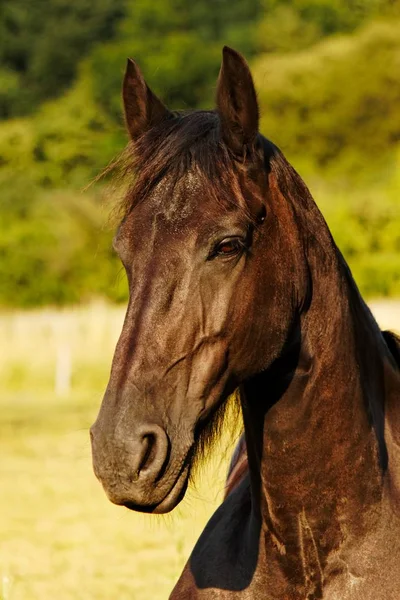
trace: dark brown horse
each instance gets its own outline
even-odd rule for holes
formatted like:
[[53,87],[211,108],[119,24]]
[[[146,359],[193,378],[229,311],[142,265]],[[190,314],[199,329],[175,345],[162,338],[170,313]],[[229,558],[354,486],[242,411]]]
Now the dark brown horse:
[[123,88],[126,123],[132,140],[126,172],[133,179],[125,201],[125,215],[114,242],[129,279],[130,298],[123,329],[115,353],[109,384],[92,435],[94,469],[111,501],[138,511],[160,513],[172,510],[184,496],[192,464],[233,390],[239,388],[246,442],[238,454],[243,466],[227,497],[205,528],[171,596],[174,600],[201,598],[250,598],[272,600],[400,600],[400,379],[398,342],[390,333],[383,334],[360,296],[351,274],[305,184],[276,147],[258,133],[258,107],[251,75],[244,58],[225,47],[217,89],[217,110],[172,114],[148,88],[136,64],[129,60]]

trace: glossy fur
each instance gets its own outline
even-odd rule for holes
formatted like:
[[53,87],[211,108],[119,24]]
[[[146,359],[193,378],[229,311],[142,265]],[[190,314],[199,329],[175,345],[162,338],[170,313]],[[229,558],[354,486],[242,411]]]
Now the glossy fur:
[[233,461],[226,498],[205,528],[171,596],[173,600],[191,599],[324,600],[398,600],[400,596],[400,380],[398,340],[390,333],[382,333],[358,292],[348,268],[305,184],[274,145],[258,133],[258,107],[251,74],[242,56],[225,47],[217,89],[217,110],[172,114],[151,92],[134,62],[129,60],[123,90],[126,121],[132,141],[125,157],[125,175],[134,178],[125,199],[124,217],[114,243],[128,274],[130,298],[125,321],[115,354],[110,380],[92,435],[94,469],[111,501],[144,512],[168,512],[183,498],[195,457],[221,415],[229,395],[238,388],[246,436]]

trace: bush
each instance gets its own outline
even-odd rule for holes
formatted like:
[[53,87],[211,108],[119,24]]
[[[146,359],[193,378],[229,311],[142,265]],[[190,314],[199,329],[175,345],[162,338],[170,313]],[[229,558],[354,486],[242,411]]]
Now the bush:
[[336,38],[323,42],[309,50],[292,55],[264,56],[255,62],[255,74],[262,114],[262,131],[276,143],[293,159],[298,158],[318,167],[348,174],[380,170],[388,163],[395,146],[400,140],[400,44],[400,20],[389,23],[376,23],[354,36]]
[[121,112],[121,83],[127,57],[132,57],[138,62],[153,90],[160,95],[172,109],[203,107],[210,104],[220,64],[222,45],[231,44],[251,58],[256,49],[255,31],[261,8],[261,0],[221,0],[214,2],[199,0],[190,3],[182,0],[154,0],[150,3],[146,0],[132,0],[127,4],[126,17],[121,23],[118,38],[108,44],[100,44],[92,53],[90,63],[96,99],[109,115],[119,123]]
[[315,185],[315,198],[326,218],[336,242],[347,260],[362,293],[368,297],[375,296],[400,296],[400,212],[399,208],[400,188],[400,147],[396,151],[397,167],[387,180],[370,185],[359,186],[356,190],[338,185],[336,186],[327,179],[324,184]]
[[125,0],[73,0],[38,0],[28,3],[24,0],[3,0],[0,13],[0,63],[5,67],[0,73],[0,119],[32,113],[40,103],[53,97],[59,97],[72,82],[76,76],[78,64],[96,42],[108,40],[114,36],[118,22],[124,14]]
[[124,278],[118,281],[120,266],[111,246],[112,226],[105,228],[106,214],[98,197],[76,193],[52,191],[45,193],[24,182],[9,181],[12,191],[8,196],[8,201],[3,203],[0,215],[0,273],[1,287],[0,304],[26,307],[50,304],[67,304],[76,303],[98,296],[118,300],[126,297],[126,287]]

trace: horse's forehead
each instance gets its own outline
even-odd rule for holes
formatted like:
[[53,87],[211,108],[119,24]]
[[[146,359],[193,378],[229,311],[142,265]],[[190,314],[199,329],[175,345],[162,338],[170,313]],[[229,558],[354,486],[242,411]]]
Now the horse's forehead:
[[143,230],[154,227],[161,236],[163,233],[176,234],[190,227],[194,232],[219,216],[223,216],[226,210],[215,198],[215,194],[210,184],[192,172],[188,173],[177,181],[170,176],[166,176],[157,183],[149,195],[132,211],[131,220],[131,226],[133,230]]
[[[188,173],[177,182],[168,176],[159,181],[150,194],[135,206],[124,220],[119,229],[114,239],[114,246],[120,254],[126,255],[149,252],[154,255],[158,248],[165,250],[165,242],[182,249],[191,246],[204,234],[217,223],[228,218],[230,211],[216,200],[215,196],[207,188],[207,182],[202,181],[193,174]],[[185,244],[181,243],[184,238]]]
[[[162,216],[166,223],[176,224],[188,221],[193,214],[199,211],[199,204],[202,190],[204,196],[204,188],[193,174],[189,172],[183,177],[179,181],[175,182],[168,176],[162,179],[155,187],[148,201],[148,213],[151,216],[157,215]],[[203,200],[207,201],[207,197]]]

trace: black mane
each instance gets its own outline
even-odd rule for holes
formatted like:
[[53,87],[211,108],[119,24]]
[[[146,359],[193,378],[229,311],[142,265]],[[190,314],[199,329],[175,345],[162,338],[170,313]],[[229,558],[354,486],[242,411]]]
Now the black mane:
[[382,332],[383,337],[397,365],[400,370],[400,336],[389,330],[387,330]]

